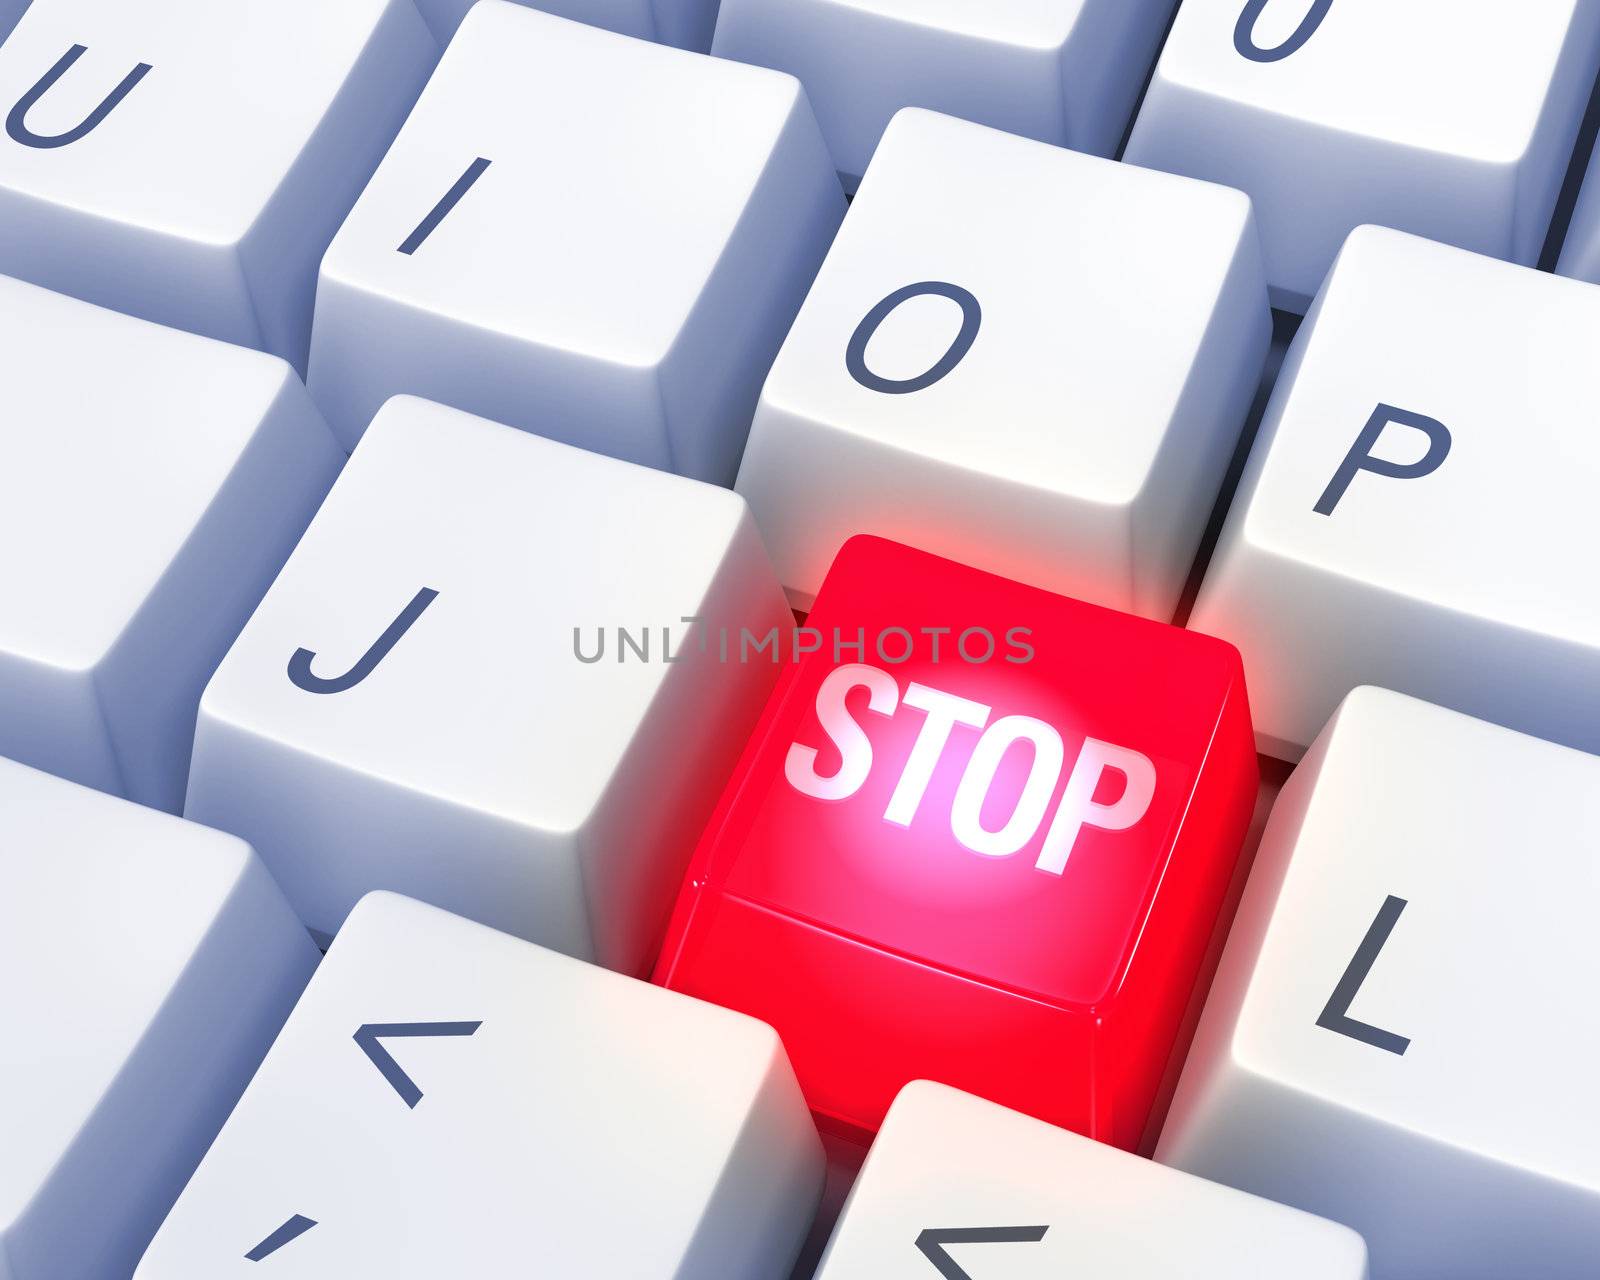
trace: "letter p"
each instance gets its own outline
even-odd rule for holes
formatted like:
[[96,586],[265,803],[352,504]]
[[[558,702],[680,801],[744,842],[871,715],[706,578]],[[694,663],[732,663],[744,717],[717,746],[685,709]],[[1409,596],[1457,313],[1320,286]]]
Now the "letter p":
[[[1331,516],[1357,474],[1363,471],[1395,479],[1417,479],[1429,475],[1441,466],[1450,452],[1452,440],[1449,430],[1438,420],[1380,403],[1357,438],[1314,508],[1315,513]],[[1395,463],[1373,455],[1372,450],[1390,424],[1408,427],[1424,434],[1428,440],[1427,452],[1415,463]]]

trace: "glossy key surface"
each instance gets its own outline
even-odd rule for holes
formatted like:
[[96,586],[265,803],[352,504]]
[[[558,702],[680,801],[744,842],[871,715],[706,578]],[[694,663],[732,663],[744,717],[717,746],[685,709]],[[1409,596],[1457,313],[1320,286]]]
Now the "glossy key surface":
[[[1256,770],[1237,655],[1225,645],[1019,585],[875,538],[847,542],[800,637],[822,646],[798,663],[772,700],[695,855],[655,977],[666,985],[756,1014],[779,1028],[816,1111],[862,1130],[875,1128],[893,1096],[910,1078],[935,1078],[1131,1148],[1139,1142],[1226,893],[1255,797]],[[865,651],[835,653],[835,640]]]

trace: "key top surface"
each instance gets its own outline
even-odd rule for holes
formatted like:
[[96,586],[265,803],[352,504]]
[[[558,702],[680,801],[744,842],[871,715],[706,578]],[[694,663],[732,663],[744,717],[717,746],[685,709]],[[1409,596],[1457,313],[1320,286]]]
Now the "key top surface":
[[898,1095],[877,1137],[824,1258],[816,1280],[930,1280],[936,1274],[959,1279],[1052,1280],[1065,1276],[1115,1276],[1122,1280],[1270,1280],[1291,1275],[1312,1280],[1366,1280],[1366,1250],[1358,1235],[1343,1226],[1174,1171],[939,1084],[914,1081]]
[[1600,338],[1600,291],[1388,230],[1365,227],[1354,234],[1286,362],[1189,625],[1237,644],[1243,653],[1262,750],[1296,759],[1347,691],[1363,683],[1377,683],[1578,747],[1600,746],[1587,691],[1600,669],[1600,603],[1588,550],[1598,533],[1592,494],[1600,477],[1600,454],[1586,425],[1599,412],[1590,356]]
[[793,602],[807,608],[842,542],[858,532],[890,537],[1039,586],[1167,621],[1171,617],[1261,374],[1272,327],[1248,201],[1236,192],[1082,156],[913,109],[897,116],[766,383],[736,487],[750,502]]
[[0,753],[77,781],[169,810],[181,806],[200,691],[289,553],[336,474],[343,457],[297,377],[282,360],[160,327],[0,276],[0,381],[6,400],[0,428]]
[[633,40],[498,0],[482,0],[467,19],[394,147],[336,239],[322,267],[310,384],[342,439],[352,445],[379,406],[394,393],[413,393],[600,452],[699,477],[731,483],[762,379],[843,214],[844,200],[827,162],[803,92],[791,77]]
[[755,1021],[595,968],[393,894],[373,894],[356,909],[241,1102],[140,1265],[136,1280],[188,1280],[255,1273],[246,1254],[277,1245],[268,1259],[291,1275],[508,1276],[537,1272],[580,1280],[784,1280],[822,1188],[822,1149],[776,1035]]
[[0,140],[0,271],[148,319],[273,352],[304,368],[317,262],[407,112],[439,52],[408,0],[37,0],[0,51],[0,106],[8,115]]
[[1390,226],[1530,266],[1539,257],[1600,60],[1600,7],[1591,0],[1528,0],[1511,10],[1493,0],[1315,0],[1187,0],[1180,9],[1126,149],[1127,161],[1237,186],[1253,198],[1276,307],[1303,312],[1352,228],[1368,223]]
[[960,0],[722,0],[713,47],[715,55],[790,71],[805,83],[835,162],[850,188],[860,179],[890,119],[903,107],[923,107],[1091,154],[1109,156],[1117,149],[1174,7],[1171,0],[1001,0],[977,6]]
[[127,1276],[251,1076],[317,963],[316,950],[253,852],[239,840],[0,759],[0,1092],[0,1274],[11,1280]]
[[1592,987],[1599,960],[1591,922],[1600,890],[1592,851],[1600,828],[1600,760],[1390,692],[1365,687],[1352,692],[1289,782],[1273,814],[1157,1153],[1161,1161],[1347,1222],[1367,1236],[1376,1274],[1482,1278],[1532,1274],[1563,1280],[1593,1273],[1600,1167],[1594,1136],[1600,1129],[1589,1067],[1600,1044]]
[[[391,886],[544,943],[633,973],[648,963],[694,840],[778,672],[772,654],[737,662],[740,629],[787,632],[791,621],[744,503],[728,491],[591,454],[427,402],[399,398],[381,413],[283,572],[205,690],[186,810],[192,817],[251,838],[309,925],[330,934],[367,889]],[[732,661],[721,661],[722,628],[732,635]]]
[[[881,540],[861,537],[846,544],[806,624],[824,638],[776,691],[695,854],[656,972],[657,982],[761,1016],[783,1035],[814,1111],[859,1130],[876,1128],[895,1093],[912,1078],[933,1077],[1127,1147],[1137,1144],[1232,874],[1255,798],[1256,770],[1237,658],[1226,645],[1035,590]],[[864,654],[833,651],[860,640]]]

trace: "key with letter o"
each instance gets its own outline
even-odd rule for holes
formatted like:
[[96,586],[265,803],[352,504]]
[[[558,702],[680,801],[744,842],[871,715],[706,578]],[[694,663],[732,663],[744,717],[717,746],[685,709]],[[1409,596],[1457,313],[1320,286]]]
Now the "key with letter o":
[[234,1106],[315,968],[318,952],[260,861],[237,839],[0,758],[0,1275],[7,1280],[126,1277]]
[[304,369],[318,261],[396,132],[439,53],[409,0],[36,0],[0,50],[0,226],[0,271],[150,320],[271,352]]
[[[399,398],[381,412],[275,583],[206,688],[201,704],[186,814],[252,840],[309,926],[329,935],[368,889],[390,887],[566,952],[635,974],[649,964],[693,843],[778,673],[777,650],[793,624],[744,502],[726,490],[578,450],[428,402]],[[760,652],[740,650],[744,632],[765,643]]]
[[560,955],[395,894],[376,893],[356,907],[251,1084],[140,1264],[135,1280],[212,1280],[273,1275],[390,1277],[394,1280],[533,1276],[587,1280],[787,1280],[818,1202],[824,1175],[823,1151],[782,1046],[768,1026]]
[[1238,655],[1211,639],[1044,592],[879,539],[858,537],[845,544],[796,643],[800,663],[774,694],[695,853],[655,976],[664,985],[754,1014],[779,1029],[814,1110],[850,1131],[873,1131],[901,1086],[932,1077],[1128,1149],[1140,1143],[1205,965],[1256,798],[1257,770]]
[[500,0],[479,0],[463,24],[406,126],[329,250],[320,277],[309,386],[341,439],[352,446],[378,408],[394,394],[414,394],[592,450],[701,479],[731,484],[765,374],[843,215],[845,203],[802,89],[794,77],[632,39]]
[[1600,444],[1585,425],[1600,415],[1600,391],[1589,371],[1600,340],[1600,290],[1386,229],[1355,231],[1291,348],[1189,625],[1232,641],[1243,653],[1262,751],[1296,759],[1349,689],[1364,683],[1383,685],[1582,749],[1600,748],[1600,727],[1590,694],[1600,676],[1600,595],[1588,550],[1600,539]]
[[1359,1236],[1346,1227],[1157,1165],[943,1085],[916,1081],[900,1092],[875,1140],[824,1257],[816,1280],[931,1280],[936,1274],[955,1279],[993,1276],[1016,1280],[1061,1280],[1065,1277],[1116,1277],[1120,1280],[1273,1280],[1366,1280],[1366,1250]]
[[1083,156],[934,113],[910,109],[895,118],[765,385],[738,479],[795,605],[808,607],[842,542],[858,532],[893,538],[1036,586],[1170,621],[1260,379],[1272,325],[1248,199],[1223,188]]
[[0,754],[150,806],[176,811],[182,806],[198,704],[204,685],[291,552],[339,470],[344,457],[292,368],[278,358],[148,323],[0,275],[0,383],[7,406],[0,414]]
[[923,107],[1090,154],[1110,157],[1118,148],[1173,9],[1175,0],[1011,0],[977,5],[964,0],[721,0],[712,52],[719,56],[790,71],[805,83],[837,168],[853,190],[894,114],[903,107]]
[[1592,0],[1369,0],[1184,0],[1126,148],[1127,161],[1224,183],[1248,192],[1255,204],[1275,306],[1303,312],[1351,229],[1365,223],[1390,226],[1526,265],[1539,259],[1600,61],[1600,3]]
[[1375,1275],[1497,1280],[1510,1276],[1587,1280],[1600,1250],[1600,1114],[1592,1073],[1600,1030],[1593,989],[1600,947],[1593,925],[1600,903],[1594,851],[1600,839],[1600,760],[1392,692],[1365,687],[1352,692],[1282,791],[1273,812],[1156,1155],[1165,1163],[1348,1223],[1367,1237]]

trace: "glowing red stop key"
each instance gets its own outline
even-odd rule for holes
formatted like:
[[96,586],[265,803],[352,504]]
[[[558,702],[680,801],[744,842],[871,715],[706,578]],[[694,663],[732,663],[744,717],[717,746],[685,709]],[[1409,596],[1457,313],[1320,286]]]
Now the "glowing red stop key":
[[1139,1146],[1186,1026],[1256,799],[1257,765],[1239,655],[1224,642],[1050,594],[876,538],[855,538],[841,550],[807,621],[818,649],[793,665],[775,692],[694,856],[654,978],[658,983],[759,1017],[778,1029],[814,1111],[850,1129],[874,1131],[900,1087],[917,1078],[939,1081],[1127,1148]]

